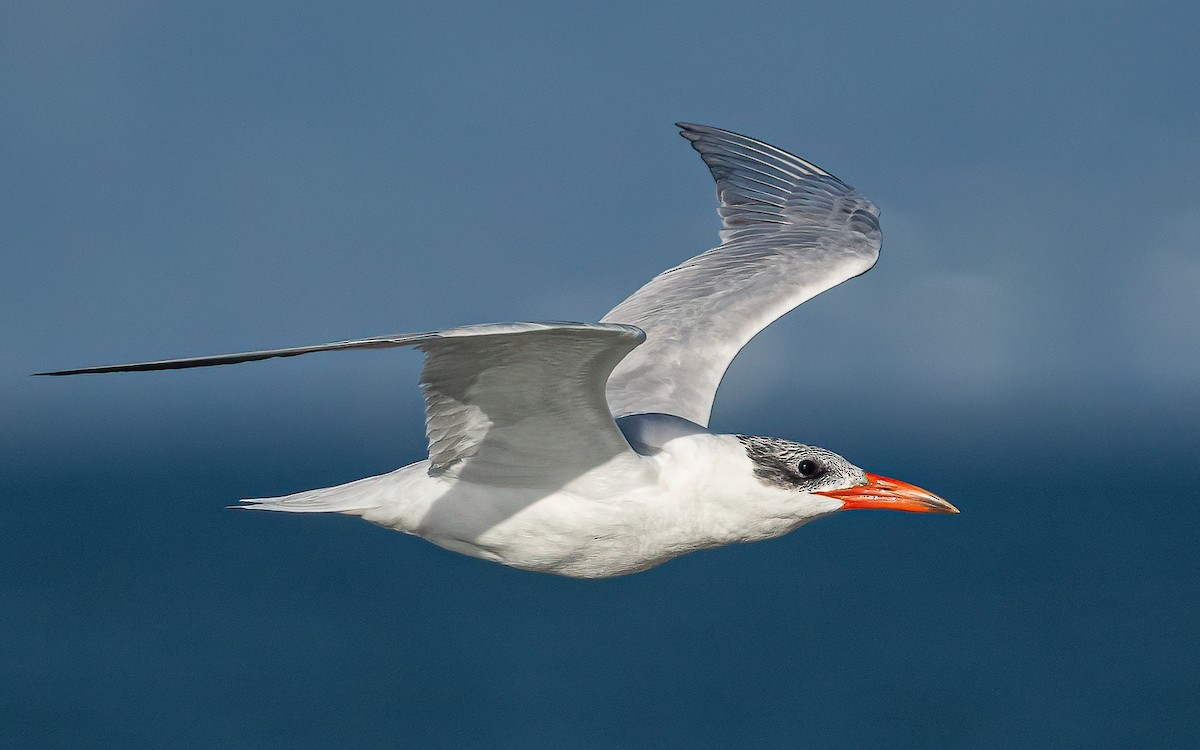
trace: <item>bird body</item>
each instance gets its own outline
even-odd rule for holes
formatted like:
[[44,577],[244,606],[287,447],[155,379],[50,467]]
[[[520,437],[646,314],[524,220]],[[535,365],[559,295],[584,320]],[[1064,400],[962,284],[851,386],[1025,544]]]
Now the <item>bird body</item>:
[[[802,495],[758,480],[743,444],[736,436],[697,431],[678,435],[658,446],[653,455],[641,456],[639,470],[632,475],[620,461],[601,464],[559,487],[536,493],[524,487],[503,487],[430,475],[428,459],[388,473],[335,487],[278,498],[245,501],[247,508],[299,512],[339,512],[358,516],[387,528],[420,536],[449,550],[527,570],[585,578],[608,577],[642,571],[686,552],[777,537],[820,515],[840,509],[843,503],[821,495]],[[639,420],[653,421],[658,415],[631,418],[630,432],[637,430]]]
[[240,507],[258,510],[343,513],[424,538],[449,550],[527,570],[584,578],[600,578],[639,572],[690,551],[780,536],[817,517],[848,508],[884,508],[921,512],[958,512],[950,503],[912,485],[867,473],[830,450],[774,438],[714,434],[706,428],[713,399],[726,368],[746,342],[771,322],[804,301],[874,266],[880,247],[878,211],[870,201],[822,169],[770,145],[720,129],[680,123],[682,133],[705,160],[717,182],[722,244],[655,277],[596,323],[523,323],[489,324],[291,348],[40,373],[50,375],[169,369],[229,364],[322,351],[414,347],[427,354],[420,382],[425,395],[429,458],[384,475],[282,497],[245,500]]

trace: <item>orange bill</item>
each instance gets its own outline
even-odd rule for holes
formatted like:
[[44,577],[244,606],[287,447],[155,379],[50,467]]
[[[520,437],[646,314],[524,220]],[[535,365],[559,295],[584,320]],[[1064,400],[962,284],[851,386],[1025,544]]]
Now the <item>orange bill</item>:
[[932,493],[905,482],[869,473],[866,473],[867,483],[849,488],[814,493],[838,499],[844,503],[843,509],[885,509],[915,512],[959,513],[958,509],[948,502]]

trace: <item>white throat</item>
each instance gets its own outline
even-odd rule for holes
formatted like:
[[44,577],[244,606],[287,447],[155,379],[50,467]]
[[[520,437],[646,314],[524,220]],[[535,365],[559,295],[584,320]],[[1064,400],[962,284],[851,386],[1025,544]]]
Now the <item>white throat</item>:
[[659,492],[652,502],[661,507],[664,534],[703,543],[707,546],[765,539],[784,534],[812,519],[840,509],[842,504],[834,499],[780,486],[762,479],[738,436],[714,434],[695,424],[671,415],[654,414],[625,417],[618,423],[635,449],[659,466]]

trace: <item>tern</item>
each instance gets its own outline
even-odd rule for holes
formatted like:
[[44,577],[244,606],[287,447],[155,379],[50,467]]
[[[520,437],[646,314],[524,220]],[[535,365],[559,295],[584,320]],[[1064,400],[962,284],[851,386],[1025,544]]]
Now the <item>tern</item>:
[[38,373],[52,375],[158,370],[223,365],[327,351],[412,347],[426,353],[420,383],[424,395],[429,457],[383,475],[285,496],[242,500],[239,507],[273,511],[347,514],[425,539],[445,549],[518,568],[580,578],[601,578],[636,573],[695,550],[779,537],[816,518],[851,508],[958,513],[948,501],[908,483],[868,473],[828,449],[776,438],[712,433],[707,427],[715,392],[728,366],[742,347],[770,323],[812,297],[873,268],[882,245],[878,209],[871,201],[822,168],[763,142],[722,129],[679,122],[681,133],[701,156],[715,180],[722,224],[720,245],[659,274],[595,323],[514,323],[474,325],[424,333],[392,335],[289,348]]

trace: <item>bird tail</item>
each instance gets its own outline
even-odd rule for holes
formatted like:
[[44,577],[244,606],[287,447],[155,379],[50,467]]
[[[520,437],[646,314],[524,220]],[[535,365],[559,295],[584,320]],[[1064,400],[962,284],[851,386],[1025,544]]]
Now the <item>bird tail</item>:
[[233,508],[301,513],[340,513],[359,515],[378,507],[382,498],[378,486],[380,477],[370,477],[341,485],[306,491],[279,497],[242,499],[239,505],[229,507]]

